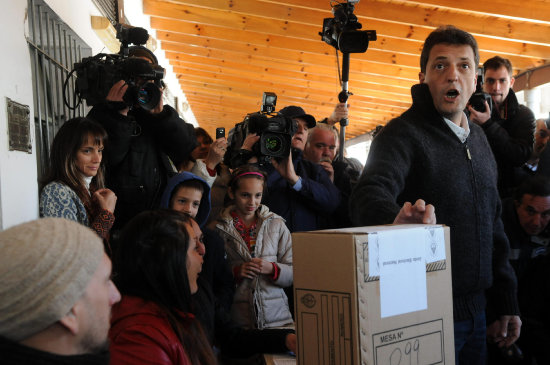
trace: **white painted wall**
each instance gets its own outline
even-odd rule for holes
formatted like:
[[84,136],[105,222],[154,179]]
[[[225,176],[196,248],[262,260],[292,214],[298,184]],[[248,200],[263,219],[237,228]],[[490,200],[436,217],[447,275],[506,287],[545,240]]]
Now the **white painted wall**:
[[[92,48],[92,53],[94,54],[102,52],[109,53],[108,49],[104,45],[91,27],[91,15],[101,16],[101,14],[90,0],[45,0],[49,7],[74,31],[78,34],[78,36]],[[21,2],[25,0],[17,0]]]
[[[5,229],[9,227],[38,217],[38,192],[36,150],[34,131],[34,122],[32,118],[30,122],[33,150],[32,154],[8,150],[6,97],[31,108],[31,116],[34,115],[30,53],[25,37],[28,32],[26,15],[27,7],[27,0],[0,0],[0,7],[3,11],[0,32],[0,43],[4,51],[4,56],[0,58],[0,135],[0,229]],[[81,38],[91,46],[94,53],[104,50],[103,44],[90,27],[90,16],[100,14],[89,0],[46,0],[46,2]]]
[[[5,51],[4,56],[0,58],[0,134],[0,229],[5,229],[13,225],[38,218],[38,192],[36,150],[34,131],[34,120],[30,121],[33,150],[32,154],[8,151],[6,97],[31,108],[31,115],[34,115],[30,53],[25,37],[28,31],[26,15],[27,7],[27,0],[0,0],[0,7],[3,13],[0,29],[0,43]],[[49,7],[85,42],[92,48],[92,53],[108,52],[100,39],[91,28],[90,17],[94,15],[101,15],[90,0],[45,0]],[[141,0],[129,0],[127,6],[132,24],[149,28],[148,17],[141,16]],[[166,80],[183,103],[185,99],[173,74],[167,76]],[[184,117],[188,122],[197,123],[190,109]],[[162,65],[168,65],[163,52],[156,50]]]
[[[0,28],[0,43],[4,51],[0,61],[0,134],[0,229],[4,229],[13,225],[36,218],[38,214],[38,193],[35,145],[32,154],[22,152],[8,151],[7,118],[6,97],[31,107],[31,115],[33,115],[32,82],[30,55],[25,37],[27,1],[0,0],[0,7],[2,11],[2,24]],[[31,119],[30,125],[34,145],[34,123]]]
[[[178,79],[173,71],[173,68],[165,56],[165,52],[161,48],[161,42],[157,38],[158,46],[154,53],[158,60],[160,65],[166,69],[166,74],[164,78],[164,81],[174,96],[177,96],[180,104],[180,113],[185,121],[192,124],[196,127],[199,126],[195,116],[190,107],[186,97],[182,90]],[[124,0],[124,9],[126,18],[128,19],[131,25],[144,28],[148,31],[150,36],[156,38],[156,31],[150,27],[150,16],[143,14],[142,0]]]

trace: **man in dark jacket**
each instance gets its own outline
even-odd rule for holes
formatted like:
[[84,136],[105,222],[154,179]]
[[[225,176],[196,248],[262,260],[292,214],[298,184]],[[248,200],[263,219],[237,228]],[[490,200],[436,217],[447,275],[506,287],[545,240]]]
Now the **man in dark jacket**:
[[357,182],[360,174],[352,167],[348,163],[346,159],[340,160],[335,159],[339,143],[338,132],[334,126],[323,123],[318,123],[317,126],[309,131],[307,142],[304,151],[304,159],[322,166],[335,186],[339,189],[342,201],[331,218],[330,226],[339,228],[352,226],[348,208],[349,198],[353,185]]
[[507,197],[512,195],[514,190],[521,182],[521,166],[530,159],[533,149],[535,122],[534,115],[530,109],[519,103],[512,88],[514,83],[513,70],[509,60],[496,56],[485,61],[484,68],[485,82],[483,86],[485,92],[491,95],[493,107],[492,112],[486,102],[486,112],[481,113],[469,106],[470,116],[471,121],[481,126],[490,144],[498,166],[498,186],[501,197]]
[[309,129],[315,127],[316,123],[314,117],[305,113],[301,107],[293,106],[287,106],[279,112],[284,115],[293,119],[297,124],[297,130],[292,139],[291,144],[292,148],[291,155],[279,162],[272,160],[273,167],[267,166],[268,177],[267,181],[268,193],[264,201],[271,211],[283,217],[290,232],[308,231],[322,229],[330,227],[330,217],[340,203],[340,192],[324,169],[319,165],[303,159],[303,151],[308,138]]
[[[540,175],[536,175],[527,178],[519,187],[514,197],[504,199],[502,217],[505,231],[510,242],[511,251],[509,257],[518,279],[518,288],[522,322],[522,334],[518,342],[528,362],[534,355],[539,356],[544,355],[546,360],[538,363],[548,363],[550,351],[540,345],[548,342],[548,309],[539,310],[548,306],[548,295],[544,296],[550,284],[550,276],[541,276],[541,272],[550,272],[542,264],[548,261],[550,238],[548,227],[550,220],[550,178]],[[496,358],[490,363],[499,364],[503,362],[497,356],[490,351],[491,356]],[[536,361],[541,361],[538,357]]]
[[526,179],[519,187],[515,197],[503,200],[503,207],[502,218],[505,231],[509,240],[511,249],[510,254],[510,261],[515,271],[520,285],[524,273],[535,257],[548,254],[549,252],[550,237],[547,229],[550,222],[550,178],[540,175],[535,175]]
[[[105,146],[106,178],[106,185],[116,193],[117,200],[114,229],[119,230],[133,217],[142,211],[157,208],[168,179],[176,172],[174,166],[179,166],[190,154],[197,144],[193,125],[184,122],[173,108],[162,103],[162,95],[157,107],[151,110],[146,110],[137,105],[130,108],[122,101],[128,86],[122,79],[113,86],[106,97],[106,101],[93,107],[88,116],[101,124],[108,133],[108,141]],[[156,65],[157,61],[153,53],[142,47],[130,47],[130,56],[144,58]]]
[[350,198],[352,219],[356,225],[371,225],[392,223],[438,223],[450,226],[451,244],[455,355],[457,364],[484,364],[486,356],[486,327],[485,306],[489,300],[497,319],[488,332],[492,340],[508,346],[518,338],[521,324],[518,314],[515,276],[508,260],[509,246],[500,217],[501,204],[496,185],[497,171],[487,139],[480,127],[469,122],[463,111],[475,88],[476,72],[479,56],[477,44],[472,35],[452,26],[437,28],[426,39],[421,56],[420,84],[414,85],[412,89],[413,106],[399,117],[389,122],[373,140],[368,160],[362,175]]
[[[280,113],[293,120],[296,124],[296,130],[291,140],[291,155],[279,161],[272,159],[272,164],[266,164],[262,167],[268,175],[267,184],[267,193],[264,197],[263,202],[273,212],[283,217],[290,232],[307,231],[329,228],[330,217],[340,203],[341,199],[339,190],[333,183],[324,169],[319,165],[303,159],[303,151],[308,138],[309,129],[314,128],[316,124],[315,118],[304,111],[300,106],[288,106],[280,110]],[[225,158],[230,161],[230,165],[234,168],[246,163],[253,163],[256,158],[253,147],[261,138],[254,133],[246,136],[242,145],[234,146],[228,150],[236,150],[233,155]],[[230,144],[239,144],[233,140]]]

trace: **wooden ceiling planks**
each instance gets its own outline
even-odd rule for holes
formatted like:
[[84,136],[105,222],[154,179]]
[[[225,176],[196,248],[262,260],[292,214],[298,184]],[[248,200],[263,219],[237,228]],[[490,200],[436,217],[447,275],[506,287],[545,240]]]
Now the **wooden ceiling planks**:
[[[329,116],[337,100],[339,90],[337,61],[334,49],[322,41],[318,35],[324,18],[332,17],[329,0],[281,0],[143,0],[144,12],[151,16],[151,23],[176,74],[200,125],[207,126],[210,133],[217,126],[231,127],[248,113],[259,110],[263,90],[278,94],[277,110],[289,105],[299,105],[319,119]],[[549,63],[550,54],[550,2],[542,0],[525,0],[519,10],[514,0],[481,1],[467,0],[459,2],[447,0],[412,1],[400,0],[363,0],[357,4],[354,12],[365,29],[375,29],[379,39],[370,43],[367,53],[351,55],[349,89],[354,95],[350,96],[350,126],[346,129],[349,138],[373,129],[403,112],[410,104],[410,87],[418,81],[419,57],[424,39],[438,25],[453,24],[475,35],[480,47],[481,61],[498,54],[511,59],[516,73]]]

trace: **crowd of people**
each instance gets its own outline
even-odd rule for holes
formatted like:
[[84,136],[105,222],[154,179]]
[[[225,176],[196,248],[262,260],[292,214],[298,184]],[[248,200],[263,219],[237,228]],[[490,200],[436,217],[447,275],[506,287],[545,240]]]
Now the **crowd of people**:
[[[513,70],[510,61],[497,56],[484,61],[485,92],[492,96],[483,113],[470,107],[469,99],[475,89],[479,50],[474,36],[450,25],[434,30],[425,41],[420,58],[419,83],[412,87],[412,107],[389,123],[374,137],[365,169],[357,160],[338,155],[339,139],[337,122],[349,116],[347,104],[337,104],[331,116],[319,121],[299,106],[286,106],[278,114],[296,124],[288,155],[260,163],[257,146],[261,136],[254,132],[237,137],[239,131],[215,140],[203,129],[186,124],[172,107],[161,103],[150,111],[126,104],[123,97],[127,87],[123,81],[114,84],[104,102],[94,107],[87,116],[71,119],[60,128],[51,145],[49,173],[41,184],[40,219],[0,232],[0,353],[6,364],[230,364],[259,363],[264,352],[296,353],[297,341],[293,326],[292,232],[382,224],[445,224],[451,228],[451,246],[455,355],[456,364],[499,364],[505,356],[529,364],[549,363],[550,319],[548,312],[550,281],[549,264],[550,178],[545,171],[550,122],[536,121],[531,110],[519,104],[513,90]],[[130,55],[157,64],[157,58],[143,47],[130,48]]]

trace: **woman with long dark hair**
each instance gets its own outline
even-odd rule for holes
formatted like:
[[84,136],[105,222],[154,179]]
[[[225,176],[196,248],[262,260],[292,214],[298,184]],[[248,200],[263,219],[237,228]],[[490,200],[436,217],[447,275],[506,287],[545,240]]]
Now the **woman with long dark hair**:
[[51,148],[49,169],[40,194],[40,217],[60,217],[75,221],[90,227],[97,232],[99,236],[107,240],[115,218],[113,214],[116,203],[116,195],[110,190],[105,188],[102,158],[102,153],[107,137],[107,133],[98,123],[86,118],[79,117],[71,119],[64,123],[55,136]]
[[191,295],[198,291],[197,279],[202,267],[204,248],[200,229],[195,221],[187,215],[174,211],[160,210],[142,212],[131,220],[122,231],[118,240],[113,262],[114,281],[122,295],[122,300],[113,307],[110,337],[111,364],[182,364],[203,365],[216,364],[216,360],[208,341],[198,321],[192,313],[192,304]]

